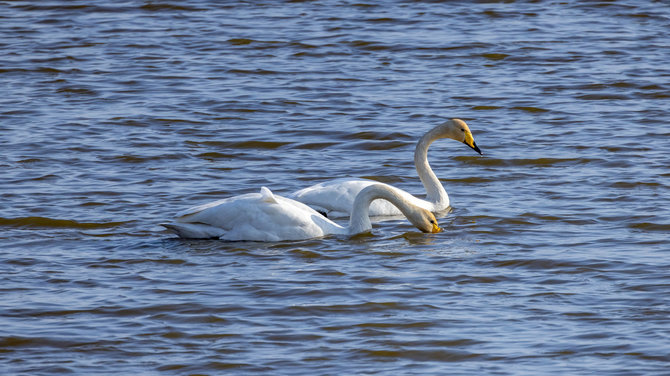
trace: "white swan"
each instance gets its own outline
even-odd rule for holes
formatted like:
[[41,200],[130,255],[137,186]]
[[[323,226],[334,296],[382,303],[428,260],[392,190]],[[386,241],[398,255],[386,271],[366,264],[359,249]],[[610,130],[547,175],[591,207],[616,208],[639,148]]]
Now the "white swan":
[[294,200],[273,194],[268,188],[262,187],[259,193],[253,193],[236,196],[195,207],[178,213],[174,223],[162,225],[184,238],[218,238],[234,241],[267,241],[300,240],[314,238],[332,234],[352,235],[368,231],[372,228],[368,212],[370,204],[375,199],[385,199],[396,205],[409,221],[422,231],[434,233],[441,231],[433,214],[429,211],[408,203],[398,191],[383,184],[373,184],[360,191],[353,203],[353,210],[348,227],[340,226],[306,205]]
[[[433,141],[443,138],[450,138],[466,144],[481,155],[481,151],[476,144],[469,128],[465,122],[459,119],[451,119],[431,129],[423,135],[417,144],[414,154],[414,161],[417,172],[427,192],[426,199],[420,199],[402,190],[396,188],[404,199],[413,204],[435,213],[443,211],[449,207],[450,201],[447,193],[428,163],[427,152],[430,145]],[[364,188],[372,184],[381,184],[372,180],[342,178],[320,183],[294,192],[289,197],[306,204],[330,216],[342,216],[351,213],[356,195]],[[373,216],[387,216],[401,214],[396,207],[383,200],[377,200],[371,203],[369,214]]]

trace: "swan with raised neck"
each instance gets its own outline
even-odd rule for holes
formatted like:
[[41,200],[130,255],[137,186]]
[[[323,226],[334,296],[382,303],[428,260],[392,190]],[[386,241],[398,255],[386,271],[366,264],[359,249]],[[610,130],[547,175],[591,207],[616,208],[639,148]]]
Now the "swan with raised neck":
[[[472,134],[468,126],[462,119],[450,119],[436,126],[424,134],[417,143],[414,153],[414,164],[420,179],[426,190],[426,199],[420,199],[403,190],[398,189],[404,197],[415,205],[422,207],[436,213],[446,210],[450,204],[449,196],[430,166],[427,159],[428,147],[436,140],[444,138],[450,138],[465,144],[481,155],[481,151],[475,142]],[[289,196],[331,216],[343,216],[352,212],[354,199],[357,193],[367,186],[378,182],[367,179],[359,179],[343,178],[324,182],[296,191]],[[377,200],[372,203],[370,210],[370,215],[374,216],[397,215],[402,214],[396,207],[383,200]]]
[[428,149],[433,142],[439,139],[450,138],[463,143],[470,147],[481,155],[481,151],[475,142],[471,132],[468,126],[463,120],[457,119],[451,119],[431,129],[421,137],[416,146],[414,154],[414,164],[420,179],[426,190],[426,201],[432,203],[434,207],[430,210],[435,212],[443,210],[449,206],[450,202],[448,195],[443,186],[430,166],[427,156]]

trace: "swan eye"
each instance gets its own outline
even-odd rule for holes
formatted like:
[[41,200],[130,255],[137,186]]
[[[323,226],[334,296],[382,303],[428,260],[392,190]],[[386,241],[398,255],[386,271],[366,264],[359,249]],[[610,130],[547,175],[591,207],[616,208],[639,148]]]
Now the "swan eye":
[[465,131],[464,128],[459,129],[463,132]]

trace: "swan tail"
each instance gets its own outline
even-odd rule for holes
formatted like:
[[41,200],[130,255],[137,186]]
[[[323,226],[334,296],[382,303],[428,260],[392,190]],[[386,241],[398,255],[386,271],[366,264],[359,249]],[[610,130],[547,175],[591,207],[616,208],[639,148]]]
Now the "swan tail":
[[209,239],[218,238],[225,234],[225,230],[220,228],[198,223],[172,223],[168,224],[162,224],[160,225],[175,233],[181,238],[194,239]]
[[276,204],[278,203],[275,197],[272,192],[268,188],[263,186],[260,190],[261,198],[262,201],[268,203],[272,203]]

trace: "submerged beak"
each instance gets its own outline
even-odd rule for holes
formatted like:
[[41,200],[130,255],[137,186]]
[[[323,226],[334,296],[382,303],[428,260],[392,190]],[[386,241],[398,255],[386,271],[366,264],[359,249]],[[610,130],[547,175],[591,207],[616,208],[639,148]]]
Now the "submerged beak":
[[437,222],[436,222],[432,224],[431,234],[432,233],[437,233],[442,231],[442,229],[438,226]]

